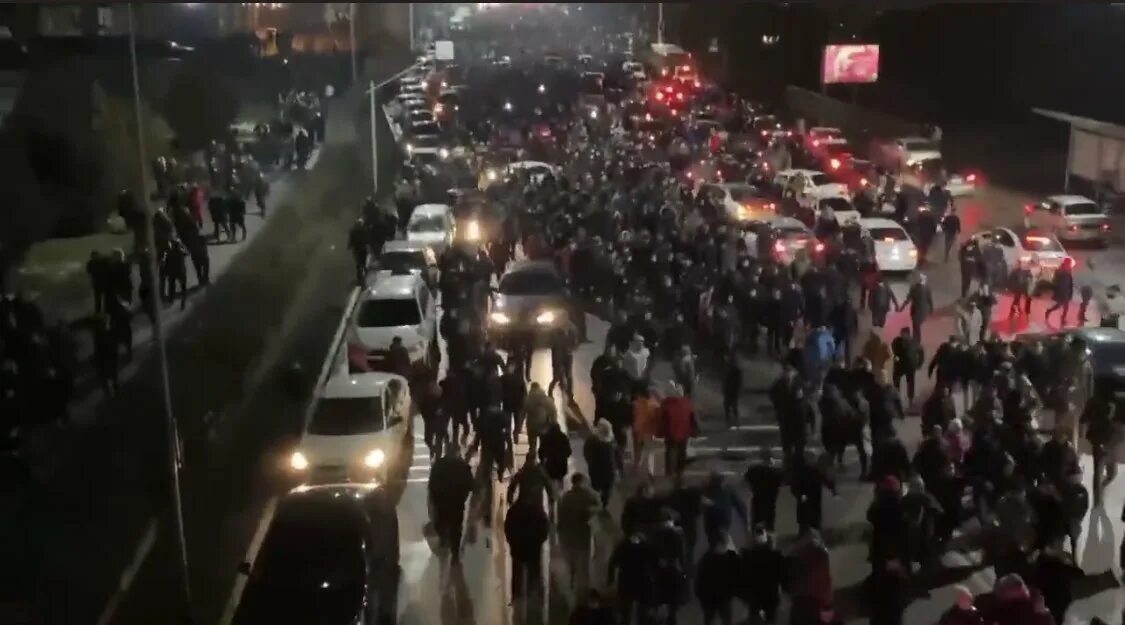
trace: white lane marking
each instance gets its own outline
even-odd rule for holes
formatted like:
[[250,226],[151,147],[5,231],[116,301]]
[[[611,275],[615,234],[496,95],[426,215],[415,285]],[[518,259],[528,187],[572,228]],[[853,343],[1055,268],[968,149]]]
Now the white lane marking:
[[149,519],[146,528],[130,562],[123,571],[120,577],[117,588],[103,609],[97,621],[97,625],[107,625],[112,622],[117,609],[128,592],[137,574],[147,558],[155,544],[159,525],[158,518],[154,516]]
[[[276,510],[279,499],[276,495],[267,501],[254,534],[250,543],[243,561],[253,564]],[[248,580],[246,575],[239,573],[236,578],[232,590],[218,625],[230,625]]]

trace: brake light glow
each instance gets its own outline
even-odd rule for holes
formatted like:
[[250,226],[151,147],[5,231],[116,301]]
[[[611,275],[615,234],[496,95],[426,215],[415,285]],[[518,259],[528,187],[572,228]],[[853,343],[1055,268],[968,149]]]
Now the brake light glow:
[[1030,235],[1026,237],[1027,242],[1036,243],[1043,245],[1050,243],[1050,239],[1047,237]]
[[763,130],[762,132],[761,130],[761,134],[764,138],[764,136],[768,136],[768,134],[769,134],[767,130]]
[[861,178],[860,181],[860,186],[867,186],[868,184],[868,180],[865,178]]
[[968,174],[965,179],[971,184],[975,182],[977,178],[976,174]]
[[[770,203],[766,205],[768,210],[772,211],[776,210],[776,206],[775,203]],[[1108,229],[1108,225],[1107,228],[1105,229]]]
[[785,250],[785,246],[783,242],[779,241],[777,242],[776,242],[774,247],[775,251],[779,253],[783,253]]
[[1033,262],[1033,257],[1029,255],[1025,255],[1020,257],[1020,262],[1023,263],[1029,264]]
[[681,67],[681,71],[687,72],[691,70],[691,67],[688,65],[682,65]]
[[814,140],[812,144],[814,147],[818,147],[820,145],[820,141],[818,140]]
[[1077,231],[1078,229],[1077,225],[1072,225],[1070,226],[1069,226],[1068,230],[1073,231]]
[[444,108],[442,103],[436,103],[434,107],[434,113],[436,114],[440,114],[442,113]]
[[840,168],[841,164],[841,163],[838,159],[834,158],[830,160],[830,165],[831,169],[835,170]]
[[911,249],[908,253],[910,257],[914,258],[918,256],[918,251],[915,249]]
[[673,91],[673,87],[671,86],[666,86],[665,85],[664,90],[666,93],[672,93]]
[[693,84],[695,88],[699,88],[701,87],[701,83],[699,81],[695,81]]
[[1108,223],[1103,223],[1101,227],[1102,230],[1105,231],[1109,231],[1110,229],[1110,224]]
[[646,113],[645,116],[645,121],[651,122],[653,119],[651,114],[650,113]]
[[822,243],[818,242],[814,247],[814,251],[819,253],[824,251],[825,247],[826,246]]
[[884,242],[889,243],[894,243],[895,241],[895,239],[891,237],[885,237],[884,240]]
[[658,91],[655,95],[656,101],[660,101],[664,99],[664,93]]
[[684,96],[683,92],[677,92],[676,95],[676,99],[680,101],[684,101]]
[[1028,204],[1024,206],[1024,211],[1026,215],[1030,215],[1034,210],[1034,208],[1035,208],[1033,204]]

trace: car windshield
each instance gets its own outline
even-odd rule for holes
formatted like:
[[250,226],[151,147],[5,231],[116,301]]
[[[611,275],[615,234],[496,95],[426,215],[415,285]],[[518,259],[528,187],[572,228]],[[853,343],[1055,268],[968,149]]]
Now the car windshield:
[[730,197],[736,202],[741,203],[751,201],[760,197],[756,190],[750,187],[734,187],[729,189]]
[[850,154],[852,150],[850,145],[846,143],[829,143],[824,145],[824,152],[831,155],[841,155]]
[[312,418],[308,427],[308,434],[328,436],[347,436],[377,432],[384,429],[384,417],[380,398],[363,397],[359,398],[323,398],[318,401]]
[[291,622],[314,623],[350,623],[362,609],[366,569],[363,556],[363,530],[360,522],[349,515],[326,513],[304,506],[290,513],[283,508],[275,518],[257,558],[249,580],[237,623]]
[[420,310],[416,301],[412,299],[379,299],[366,301],[360,308],[357,318],[357,325],[361,328],[411,326],[419,324],[421,320]]
[[830,208],[835,212],[842,211],[851,211],[855,209],[847,199],[839,197],[822,199],[820,203],[821,209]]
[[411,129],[412,133],[418,135],[436,135],[440,134],[440,129],[437,124],[432,121],[425,122],[413,125]]
[[420,215],[412,219],[409,224],[407,230],[414,233],[431,232],[442,232],[446,230],[446,224],[445,217],[441,215],[434,214],[430,215]]
[[425,270],[427,265],[424,252],[420,251],[385,251],[379,261],[380,268],[384,270],[388,270],[394,273],[410,272],[415,270],[420,271]]
[[805,227],[796,225],[789,225],[785,226],[775,227],[780,235],[789,238],[796,238],[808,235],[808,231]]
[[1024,237],[1023,243],[1026,250],[1040,252],[1060,252],[1065,250],[1055,237],[1038,234],[1032,234]]
[[888,240],[896,242],[908,240],[906,232],[900,228],[886,227],[876,227],[869,230],[873,240],[878,241],[886,241]]
[[1096,204],[1092,202],[1081,202],[1079,203],[1069,204],[1065,206],[1065,211],[1067,215],[1100,215],[1103,213]]
[[810,175],[809,179],[814,186],[821,186],[826,185],[830,183],[830,179],[825,174],[821,173]]
[[929,151],[939,151],[939,146],[935,142],[928,140],[909,140],[903,142],[904,148],[908,151],[914,152]]
[[504,275],[499,284],[499,293],[506,295],[547,295],[559,292],[562,288],[562,284],[559,279],[557,273],[539,270],[537,271],[518,271]]

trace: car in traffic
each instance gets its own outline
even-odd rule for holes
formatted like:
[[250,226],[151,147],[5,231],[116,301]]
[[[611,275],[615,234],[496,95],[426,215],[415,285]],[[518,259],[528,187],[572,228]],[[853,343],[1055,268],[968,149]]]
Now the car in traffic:
[[239,564],[239,573],[246,576],[246,582],[231,623],[235,625],[259,625],[263,623],[317,623],[321,625],[377,625],[393,621],[396,609],[394,600],[399,562],[399,533],[395,506],[383,489],[362,485],[333,485],[313,487],[299,486],[280,498],[269,521],[268,528],[253,559]]
[[901,137],[887,141],[878,141],[874,142],[871,155],[874,162],[893,171],[899,171],[918,162],[935,158],[941,158],[940,144],[932,139],[920,137]]
[[395,337],[400,339],[409,356],[411,364],[417,370],[430,370],[438,363],[437,306],[429,286],[423,277],[407,271],[400,271],[377,281],[361,293],[350,320],[349,333],[352,342],[367,353],[368,365],[377,370],[389,370],[389,350]]
[[488,335],[502,339],[514,332],[521,332],[542,335],[556,328],[568,318],[568,296],[564,280],[553,263],[549,261],[528,260],[512,263],[501,277],[493,295],[491,309],[488,319]]
[[1027,333],[1016,336],[1013,340],[1025,344],[1041,342],[1048,346],[1055,344],[1056,350],[1046,349],[1048,355],[1055,361],[1062,357],[1060,353],[1066,347],[1057,343],[1058,340],[1075,339],[1081,340],[1092,365],[1095,391],[1108,393],[1114,398],[1118,411],[1125,409],[1125,331],[1118,328],[1096,327],[1081,327],[1064,329],[1048,333]]
[[805,142],[808,149],[812,150],[820,146],[829,141],[842,140],[846,142],[842,129],[833,127],[810,127],[805,135]]
[[400,275],[408,273],[422,277],[431,288],[437,285],[438,273],[438,266],[436,254],[432,246],[424,242],[398,239],[385,243],[381,255],[371,263],[367,277],[367,285],[372,285],[376,282],[394,275]]
[[909,272],[915,270],[918,265],[918,251],[912,239],[899,223],[885,218],[862,218],[857,221],[861,228],[872,237],[875,254],[876,265],[881,272]]
[[775,216],[765,221],[774,230],[774,257],[783,264],[791,264],[801,249],[806,250],[810,259],[823,252],[825,248],[823,243],[817,241],[811,229],[801,221],[792,217],[780,216]]
[[1003,253],[1005,264],[1009,271],[1021,265],[1028,268],[1037,283],[1050,282],[1053,278],[1055,273],[1069,256],[1060,241],[1051,231],[1038,228],[1018,228],[999,227],[975,233],[971,238],[981,245],[996,245]]
[[776,213],[777,205],[773,199],[763,196],[757,188],[746,183],[704,183],[699,190],[714,204],[724,209],[727,218],[737,221],[748,221],[765,219],[771,217]]
[[[412,457],[410,401],[408,383],[405,377],[382,371],[351,371],[349,362],[336,369],[318,390],[303,432],[296,448],[289,457],[289,467],[302,484],[315,485],[352,483],[357,484],[385,484],[389,479],[399,476]],[[396,394],[390,390],[392,381],[402,389]]]
[[542,161],[525,160],[509,163],[506,168],[507,175],[514,175],[518,173],[525,172],[535,184],[541,184],[547,175],[558,176],[558,167]]
[[1094,201],[1079,195],[1056,195],[1045,198],[1042,202],[1029,205],[1025,208],[1027,223],[1053,232],[1060,240],[1093,242],[1104,246],[1107,242],[1106,237],[1112,227],[1105,211]]
[[452,241],[453,229],[452,206],[445,204],[428,203],[419,205],[415,207],[405,227],[406,241],[423,244],[434,248],[436,252],[441,253]]
[[915,186],[927,194],[932,184],[941,184],[952,197],[960,197],[974,194],[983,182],[981,175],[975,172],[966,172],[949,174],[943,159],[939,156],[917,159],[901,172],[899,179],[900,186]]

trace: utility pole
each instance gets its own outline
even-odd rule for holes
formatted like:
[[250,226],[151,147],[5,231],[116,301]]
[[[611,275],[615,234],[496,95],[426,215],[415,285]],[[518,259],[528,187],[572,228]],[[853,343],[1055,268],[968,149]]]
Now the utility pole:
[[356,3],[349,3],[349,31],[350,43],[351,65],[352,83],[354,84],[358,78],[358,70],[356,32]]
[[664,9],[663,2],[658,2],[657,37],[657,44],[664,44]]
[[376,197],[378,190],[378,155],[377,132],[377,109],[376,90],[377,86],[372,79],[369,88],[370,110],[370,134],[373,184],[373,191],[372,198]]
[[409,36],[410,51],[415,52],[416,51],[415,42],[415,3],[411,2],[408,5]]
[[140,173],[143,210],[145,217],[145,235],[147,239],[147,266],[141,270],[148,270],[152,292],[150,296],[153,308],[153,335],[157,350],[162,387],[164,415],[166,422],[167,447],[176,541],[179,553],[179,568],[182,596],[185,609],[190,615],[192,600],[183,513],[180,477],[181,454],[178,427],[172,408],[170,381],[160,297],[153,220],[153,210],[149,202],[148,179],[145,171],[147,162],[136,46],[134,7],[131,1],[128,6],[129,40],[133,93],[137,135],[137,145]]

